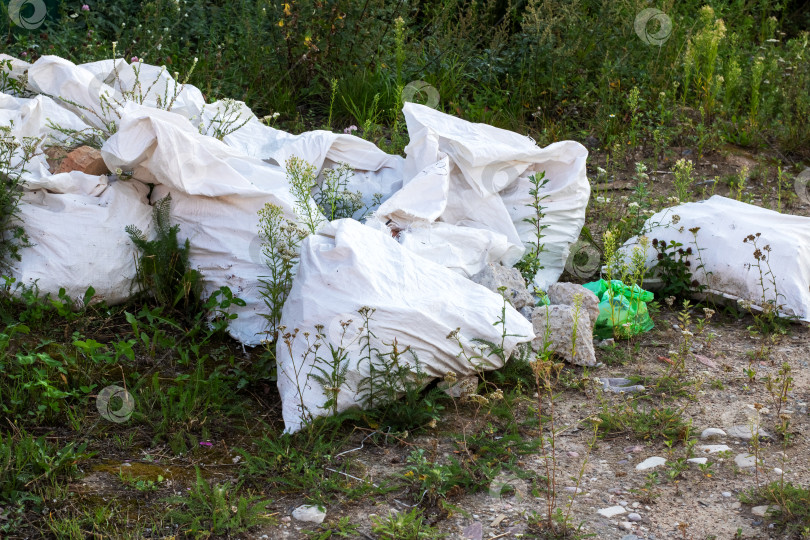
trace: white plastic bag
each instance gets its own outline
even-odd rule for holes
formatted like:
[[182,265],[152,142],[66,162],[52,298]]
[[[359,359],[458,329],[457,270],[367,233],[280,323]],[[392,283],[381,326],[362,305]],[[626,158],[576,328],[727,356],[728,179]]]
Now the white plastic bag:
[[95,190],[91,193],[56,193],[61,184],[70,185],[70,179],[76,179],[75,184],[81,185],[83,173],[71,172],[52,176],[53,184],[34,191],[25,192],[18,207],[19,217],[32,246],[21,249],[21,261],[12,263],[12,276],[20,283],[28,287],[36,286],[42,294],[49,293],[54,297],[62,287],[70,298],[80,302],[91,285],[96,291],[92,301],[103,301],[110,305],[126,301],[137,289],[135,282],[138,253],[125,230],[126,225],[135,225],[150,236],[152,229],[152,209],[147,200],[148,188],[137,181],[113,181],[100,192]]
[[[534,238],[531,225],[523,221],[533,210],[527,206],[531,201],[529,175],[545,171],[549,184],[541,190],[545,217],[542,222],[546,227],[542,241],[546,250],[540,260],[544,267],[535,277],[534,284],[543,290],[558,279],[564,268],[570,245],[576,241],[584,222],[590,187],[585,173],[586,149],[576,142],[568,141],[540,148],[528,137],[483,124],[474,124],[418,104],[406,103],[403,109],[411,138],[404,168],[405,186],[375,213],[377,221],[394,225],[398,230],[407,230],[414,224],[423,233],[419,245],[424,245],[425,231],[429,223],[442,222],[430,235],[432,246],[452,245],[459,240],[468,241],[474,237],[473,231],[483,231],[474,242],[478,247],[479,259],[472,261],[468,252],[460,259],[465,246],[456,244],[456,250],[429,249],[421,252],[436,262],[474,274],[490,262],[497,260],[508,266],[516,264]],[[447,226],[465,227],[467,234],[460,234]],[[489,251],[480,247],[488,245],[493,248]]]
[[[534,336],[531,323],[510,306],[506,306],[505,326],[494,326],[501,316],[505,301],[501,296],[407,250],[387,234],[349,219],[335,221],[304,241],[298,273],[283,311],[281,323],[287,333],[298,332],[289,349],[282,337],[277,344],[278,381],[286,430],[297,431],[308,419],[328,414],[322,407],[327,399],[322,388],[312,377],[316,371],[314,355],[307,355],[308,343],[303,333],[308,332],[310,344],[318,332],[317,325],[323,325],[325,343],[317,352],[317,356],[328,357],[330,344],[336,347],[343,346],[348,352],[347,380],[339,393],[337,407],[339,411],[362,405],[362,380],[369,375],[369,365],[363,359],[360,316],[356,311],[363,307],[375,308],[370,327],[372,348],[387,351],[395,338],[401,347],[409,346],[416,353],[425,374],[431,377],[441,377],[451,371],[461,376],[476,373],[476,367],[459,355],[461,351],[457,343],[447,337],[457,327],[466,354],[472,357],[475,337],[499,343],[505,332],[504,349],[507,357],[518,343],[531,341]],[[485,358],[477,369],[496,369],[503,364],[495,355]],[[344,336],[341,324],[350,320],[352,324]]]
[[[692,253],[688,258],[694,279],[707,287],[706,293],[749,303],[758,310],[768,303],[776,307],[781,314],[810,323],[810,218],[780,213],[716,195],[705,201],[684,204],[662,210],[648,219],[643,229],[650,240],[682,243],[682,249],[691,248]],[[654,268],[658,251],[650,244],[646,253],[647,269]],[[621,251],[627,258],[638,245],[638,237],[633,237],[625,243]],[[754,253],[756,248],[764,259],[756,260]],[[699,228],[696,240],[690,229]],[[750,240],[743,241],[752,234],[757,246]],[[648,281],[647,285],[654,288],[655,281]]]

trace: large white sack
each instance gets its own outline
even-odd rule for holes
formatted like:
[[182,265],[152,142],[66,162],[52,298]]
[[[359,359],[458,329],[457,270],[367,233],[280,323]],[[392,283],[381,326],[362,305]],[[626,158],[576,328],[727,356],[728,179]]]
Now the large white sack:
[[[358,309],[365,307],[376,308],[371,325],[371,347],[386,352],[395,338],[401,347],[409,346],[417,355],[423,371],[430,377],[441,377],[450,371],[463,375],[475,373],[477,368],[464,359],[456,342],[447,335],[458,327],[466,355],[474,356],[472,339],[479,338],[500,343],[503,327],[492,324],[500,319],[504,301],[501,296],[407,250],[388,235],[352,220],[335,220],[304,241],[297,275],[283,310],[281,323],[290,333],[297,329],[298,334],[289,350],[283,338],[277,342],[278,382],[286,430],[297,431],[310,418],[329,414],[321,407],[327,400],[320,385],[308,375],[315,373],[313,358],[306,355],[307,346],[304,333],[308,331],[311,342],[318,331],[316,325],[324,325],[325,343],[318,351],[318,356],[327,357],[330,345],[341,346],[341,321],[353,320],[343,344],[349,352],[347,378],[338,398],[338,411],[361,405],[360,384],[369,374],[369,366],[362,359]],[[531,341],[534,335],[531,323],[507,304],[505,350],[507,357],[518,343]],[[478,369],[495,369],[503,365],[497,357],[489,356]]]
[[79,65],[57,56],[45,55],[32,64],[28,71],[28,85],[37,92],[59,99],[64,106],[82,117],[87,123],[104,130],[111,124],[118,124],[124,103],[136,100],[144,106],[165,109],[170,105],[172,111],[188,119],[196,118],[198,126],[205,101],[201,92],[192,85],[181,85],[172,78],[164,68],[138,62],[131,64],[122,59],[110,59]]
[[77,186],[90,185],[82,172],[72,172],[52,176],[53,183],[45,189],[24,192],[18,208],[19,217],[32,246],[21,249],[21,261],[14,261],[11,270],[12,277],[27,287],[36,286],[42,294],[49,293],[54,297],[62,287],[70,298],[80,301],[89,287],[96,289],[93,301],[103,301],[110,305],[125,301],[137,290],[134,280],[136,276],[136,264],[139,254],[125,230],[128,225],[135,225],[150,236],[152,228],[152,209],[147,200],[148,188],[137,181],[113,181],[102,190],[94,189],[92,193],[82,193],[80,186],[69,193],[54,192],[70,185],[73,178]]
[[[451,252],[433,261],[455,268],[481,268],[494,259],[506,265],[515,265],[533,239],[532,227],[523,221],[533,211],[525,205],[531,203],[529,176],[544,171],[550,183],[540,192],[548,197],[543,200],[546,250],[540,260],[545,268],[535,276],[534,284],[542,290],[557,281],[564,268],[570,246],[577,240],[584,222],[591,189],[584,170],[588,151],[579,143],[567,141],[540,148],[528,137],[483,124],[475,124],[414,103],[405,103],[404,110],[410,137],[404,169],[405,191],[410,181],[430,179],[448,187],[424,191],[423,200],[419,198],[420,190],[411,189],[412,196],[396,198],[398,206],[389,204],[376,213],[382,222],[395,221],[398,229],[406,229],[415,222],[443,222],[449,225],[483,230],[505,237],[507,245],[505,250],[496,242],[497,260],[491,253],[475,265],[459,260]],[[434,241],[437,245],[454,241],[449,237]],[[482,237],[477,245],[486,245],[487,240]],[[441,213],[435,217],[436,207],[441,207]],[[441,190],[447,194],[442,201]]]
[[[707,287],[706,293],[751,303],[755,309],[761,309],[764,304],[773,302],[782,314],[810,322],[810,218],[780,213],[716,195],[705,201],[684,204],[662,210],[648,219],[643,228],[644,234],[651,240],[677,241],[683,245],[682,249],[692,247],[692,254],[689,258],[694,279]],[[760,261],[765,286],[760,285],[760,272],[756,265],[753,243],[743,241],[746,237],[760,233],[756,243],[763,255],[768,255],[773,276],[766,275],[769,271],[764,261]],[[650,245],[646,253],[646,265],[649,270],[656,265],[657,250]],[[627,241],[620,250],[627,258],[638,245],[638,238],[634,237]],[[699,227],[696,244],[691,228]],[[704,268],[699,269],[698,247]]]
[[229,333],[244,344],[256,345],[266,338],[267,320],[261,315],[268,312],[260,293],[259,278],[269,273],[261,253],[258,212],[268,202],[283,208],[286,218],[294,219],[293,202],[284,170],[279,167],[245,155],[221,141],[202,135],[182,116],[130,104],[124,109],[119,129],[103,146],[102,154],[109,168],[135,169],[137,178],[148,178],[157,184],[152,193],[152,202],[172,194],[172,221],[180,225],[181,238],[190,240],[190,265],[202,273],[205,296],[225,285],[246,302],[245,306],[231,306],[231,312],[239,316],[229,325]]

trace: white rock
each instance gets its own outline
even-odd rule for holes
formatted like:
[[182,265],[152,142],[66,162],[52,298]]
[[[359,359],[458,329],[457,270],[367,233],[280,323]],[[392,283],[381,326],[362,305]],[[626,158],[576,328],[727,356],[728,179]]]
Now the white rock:
[[701,439],[708,440],[715,439],[724,436],[726,436],[726,432],[721,429],[717,428],[708,428],[703,430],[701,434]]
[[737,455],[734,459],[736,465],[741,468],[753,467],[757,464],[756,456],[752,454],[744,453]]
[[625,507],[620,506],[614,506],[598,510],[597,513],[605,517],[610,518],[626,513]]
[[721,494],[724,497],[731,497],[732,495],[732,493],[728,491],[721,492]]
[[725,451],[729,451],[732,449],[727,445],[722,444],[720,445],[701,445],[697,446],[697,450],[707,453],[712,454]]
[[780,475],[784,474],[783,473],[783,470],[779,468],[774,468],[773,470],[775,474]]
[[702,465],[707,463],[708,462],[708,458],[704,457],[698,457],[696,458],[691,458],[687,460],[687,462]]
[[636,470],[645,470],[657,467],[666,464],[667,460],[663,457],[653,456],[636,465]]
[[292,517],[300,521],[309,522],[319,524],[323,522],[326,516],[326,510],[314,505],[302,505],[293,510]]

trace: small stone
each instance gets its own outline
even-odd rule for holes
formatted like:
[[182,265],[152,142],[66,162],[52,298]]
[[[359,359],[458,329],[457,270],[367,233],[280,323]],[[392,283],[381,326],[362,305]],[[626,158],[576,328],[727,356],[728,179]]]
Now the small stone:
[[667,460],[663,457],[653,456],[636,465],[636,470],[645,470],[657,467],[666,464]]
[[634,513],[630,513],[627,517],[629,521],[634,522],[638,522],[642,520],[642,518],[640,514],[633,512]]
[[634,445],[636,446],[630,446],[623,449],[624,454],[625,453],[637,453],[642,452],[644,448],[643,447],[639,445]]
[[743,453],[737,455],[734,459],[736,465],[741,468],[745,468],[752,467],[756,466],[757,462],[756,456],[752,454]]
[[623,536],[621,540],[639,540],[641,539],[637,536],[633,534],[629,534],[624,536]]
[[631,522],[625,521],[626,522],[622,522],[619,524],[619,528],[623,530],[629,531],[633,530],[633,525]]
[[496,516],[494,520],[490,523],[490,527],[498,527],[501,523],[507,516],[503,514],[498,514],[500,515]]
[[697,450],[707,453],[712,454],[720,452],[729,451],[732,449],[729,446],[723,444],[719,445],[701,445],[697,446]]
[[727,435],[726,432],[721,429],[717,428],[708,428],[703,430],[701,434],[701,439],[706,440],[710,440],[718,438]]
[[613,507],[604,508],[597,511],[597,513],[604,517],[610,518],[626,513],[625,507],[619,506],[611,506]]
[[754,433],[758,434],[758,438],[763,439],[771,438],[770,434],[764,430],[758,427],[754,431],[754,427],[749,425],[736,425],[731,427],[727,431],[728,435],[737,438],[745,440],[752,440]]
[[727,498],[732,496],[732,493],[728,491],[724,491],[720,493],[723,497],[727,497]]
[[732,509],[739,509],[741,506],[741,502],[739,501],[735,501],[731,506]]
[[775,468],[774,467],[773,472],[778,475],[782,475],[783,474],[783,470],[779,468]]
[[585,491],[577,487],[572,486],[564,487],[564,491],[570,493],[577,494],[582,492]]
[[567,453],[568,457],[570,457],[574,458],[579,457],[579,453],[575,451],[568,451]]
[[696,464],[701,465],[705,464],[708,462],[708,458],[704,457],[696,457],[698,458],[693,458],[687,459],[687,462]]
[[775,511],[779,509],[779,505],[764,505],[760,506],[752,507],[751,512],[752,514],[759,517],[764,517],[770,512]]
[[644,385],[633,385],[631,380],[624,378],[595,378],[596,381],[602,384],[603,391],[615,393],[633,393],[645,391]]
[[323,522],[326,516],[326,510],[321,507],[313,505],[302,505],[293,510],[292,517],[297,520],[319,524]]

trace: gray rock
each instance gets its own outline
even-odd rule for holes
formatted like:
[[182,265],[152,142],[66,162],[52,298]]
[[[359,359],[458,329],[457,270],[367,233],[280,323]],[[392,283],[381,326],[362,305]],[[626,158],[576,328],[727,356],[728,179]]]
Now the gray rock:
[[515,309],[519,310],[526,306],[531,306],[535,305],[535,300],[532,294],[528,290],[525,281],[517,268],[506,267],[500,264],[490,263],[480,272],[469,278],[474,282],[483,286],[497,293],[500,287],[507,287],[503,293],[506,298],[512,305]]
[[309,522],[319,524],[323,522],[326,516],[326,510],[320,507],[312,505],[302,505],[293,510],[292,517],[300,521]]
[[757,433],[759,439],[766,439],[771,438],[770,434],[764,430],[758,427],[754,430],[753,426],[744,424],[742,425],[736,425],[728,428],[727,432],[729,436],[745,440],[752,440],[754,433]]
[[639,537],[634,534],[630,534],[623,536],[621,540],[641,540]]
[[708,458],[704,457],[698,457],[694,458],[691,458],[687,459],[687,463],[692,463],[700,465],[704,465],[708,462]]
[[717,428],[708,428],[703,430],[701,434],[701,439],[705,440],[709,440],[718,438],[726,435],[726,432],[721,429]]
[[556,304],[574,306],[575,304],[575,298],[578,294],[582,299],[581,309],[588,313],[592,331],[600,312],[599,309],[599,301],[595,294],[579,284],[559,282],[551,285],[548,290],[548,294],[549,300],[552,305]]
[[476,521],[464,528],[462,532],[462,537],[467,540],[481,540],[483,536],[483,526],[480,521]]
[[[593,345],[592,326],[587,310],[581,309],[579,313],[579,317],[575,319],[574,307],[563,305],[538,306],[532,310],[532,321],[536,337],[532,342],[532,348],[536,351],[543,351],[546,339],[549,349],[569,362],[579,365],[592,367],[597,364]],[[575,328],[576,338],[574,343]]]
[[479,381],[477,375],[470,375],[472,376],[461,377],[456,382],[451,385],[444,381],[441,381],[437,386],[452,398],[463,398],[475,393],[477,390]]
[[667,460],[665,458],[657,456],[653,456],[636,465],[636,470],[645,470],[657,467],[666,464]]
[[727,497],[727,498],[732,496],[732,493],[728,491],[723,491],[725,492],[721,492],[721,494],[723,497]]
[[753,467],[757,464],[756,455],[751,454],[742,453],[744,454],[738,454],[734,459],[735,463],[738,467],[743,468]]
[[627,517],[629,521],[634,522],[638,522],[642,520],[642,518],[640,514],[633,512],[634,513],[630,513]]

